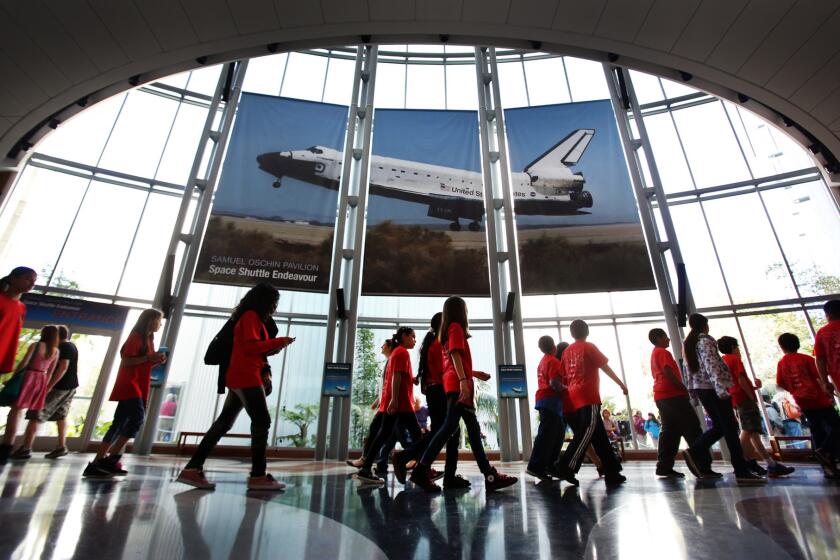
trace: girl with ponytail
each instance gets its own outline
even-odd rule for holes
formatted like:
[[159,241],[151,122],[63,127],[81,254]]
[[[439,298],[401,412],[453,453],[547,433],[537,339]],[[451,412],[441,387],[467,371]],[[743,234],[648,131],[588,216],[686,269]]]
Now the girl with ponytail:
[[37,279],[37,274],[33,269],[21,266],[14,269],[5,277],[0,278],[0,380],[6,381],[10,374],[14,371],[20,333],[22,329],[26,306],[20,301],[22,296],[33,288]]

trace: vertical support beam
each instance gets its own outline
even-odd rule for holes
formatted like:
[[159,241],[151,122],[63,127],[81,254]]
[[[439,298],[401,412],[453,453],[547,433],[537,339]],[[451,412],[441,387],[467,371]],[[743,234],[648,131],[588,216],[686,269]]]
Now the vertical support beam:
[[[162,387],[151,389],[148,403],[147,420],[136,443],[137,453],[150,454],[154,442],[158,421],[158,412],[166,384],[188,295],[206,226],[218,177],[248,64],[246,60],[229,63],[224,65],[211,102],[173,229],[165,263],[161,275],[154,304],[164,311],[167,319],[162,332],[160,344],[169,348],[170,359],[167,363]],[[182,232],[193,196],[197,196],[196,209],[187,233]],[[184,250],[174,287],[170,287],[173,278],[176,255],[182,243]],[[206,169],[201,173],[202,162],[208,147],[210,152]],[[217,129],[214,125],[218,110],[225,101]]]
[[[366,229],[366,210],[369,188],[369,172],[372,136],[373,106],[378,46],[364,45],[357,48],[351,104],[349,109],[337,208],[329,287],[329,304],[324,362],[353,362],[359,304]],[[336,397],[332,399],[332,417],[330,417],[330,398],[321,396],[317,431],[316,460],[328,459],[338,460],[345,458],[348,450],[350,414],[350,397]],[[337,289],[343,289],[346,308],[343,318],[338,316]]]
[[[622,69],[604,63],[604,69],[616,120],[628,167],[640,217],[640,221],[645,238],[652,269],[659,294],[673,353],[678,360],[682,358],[682,332],[677,322],[675,290],[668,269],[666,251],[677,247],[677,252],[672,253],[675,262],[683,262],[677,257],[678,245],[676,237],[671,237],[673,229],[666,228],[666,232],[669,237],[666,243],[661,240],[651,199],[652,191],[646,187],[641,161],[637,151],[644,146],[645,140],[636,140],[632,138],[628,108],[633,103],[629,100],[631,87],[629,75],[620,79]],[[666,213],[670,217],[664,193],[658,200],[663,220]],[[640,135],[645,130],[639,113],[636,118]],[[648,166],[655,166],[651,155],[646,151]],[[656,183],[659,175],[651,169],[651,176]]]
[[[480,47],[475,49],[476,72],[479,106],[479,125],[486,220],[486,228],[496,364],[525,364],[524,338],[521,305],[522,294],[516,225],[503,111],[501,105],[495,49]],[[527,399],[500,399],[500,448],[503,461],[529,459],[531,448],[530,411]],[[516,295],[512,321],[505,321],[505,306],[509,291]],[[519,421],[517,426],[517,403],[519,407]],[[520,457],[519,437],[522,441]]]

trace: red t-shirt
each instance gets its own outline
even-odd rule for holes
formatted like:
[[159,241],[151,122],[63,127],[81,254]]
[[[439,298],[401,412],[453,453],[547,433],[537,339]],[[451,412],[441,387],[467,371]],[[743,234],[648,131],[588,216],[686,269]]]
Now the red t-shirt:
[[673,382],[672,378],[665,373],[665,366],[670,366],[681,381],[682,379],[680,368],[670,352],[667,348],[655,347],[651,355],[651,370],[654,381],[653,390],[654,401],[689,395],[684,386],[677,385]]
[[[148,361],[131,366],[121,366],[118,371],[116,380],[110,396],[110,401],[119,401],[140,398],[147,400],[150,387],[152,363]],[[146,342],[146,353],[142,354],[143,336],[133,331],[123,345],[120,351],[121,359],[148,356],[155,352],[153,337],[149,336]]]
[[734,354],[723,354],[722,358],[732,375],[732,380],[733,384],[729,391],[731,397],[731,403],[734,408],[749,399],[752,400],[750,396],[745,393],[741,386],[740,381],[741,378],[745,379],[748,385],[753,386],[752,382],[747,375],[747,373],[740,357]]
[[286,337],[269,338],[265,326],[255,311],[251,310],[244,313],[237,322],[234,328],[234,341],[229,366],[226,373],[226,387],[233,389],[259,387],[263,385],[261,373],[263,368],[267,363],[266,354],[273,350],[283,348],[289,344],[290,339]]
[[426,384],[428,385],[443,384],[443,352],[439,341],[436,337],[429,346],[427,353],[427,369]]
[[814,356],[825,359],[827,371],[835,387],[840,388],[840,320],[833,320],[819,330],[816,336],[814,348]]
[[550,380],[560,375],[560,361],[554,356],[550,354],[544,354],[537,368],[537,378],[538,386],[535,397],[535,401],[547,398],[562,397],[562,395],[551,388]]
[[0,293],[0,374],[13,372],[15,366],[16,356],[20,334],[22,329],[26,306],[21,301],[12,299],[4,293]]
[[778,363],[776,381],[777,385],[790,392],[800,407],[805,410],[821,409],[833,406],[833,400],[830,395],[823,391],[818,381],[819,376],[814,359],[807,355],[799,353],[790,353],[783,356]]
[[408,373],[407,377],[404,374],[401,381],[397,398],[397,405],[396,412],[413,412],[413,381],[412,368],[409,354],[406,348],[402,346],[398,346],[392,352],[387,362],[381,395],[379,411],[386,412],[392,397],[393,380],[395,375]]
[[563,352],[561,363],[561,369],[565,374],[567,381],[570,402],[572,409],[576,410],[584,406],[601,404],[600,395],[600,381],[599,368],[607,364],[608,360],[595,345],[589,342],[580,340],[573,343]]
[[455,351],[460,351],[461,356],[461,360],[466,378],[471,380],[473,376],[472,362],[470,348],[463,329],[460,324],[453,323],[448,327],[447,337],[447,341],[443,349],[443,375],[444,389],[446,393],[456,392],[460,392],[460,386],[458,376],[453,363],[451,359],[450,354]]

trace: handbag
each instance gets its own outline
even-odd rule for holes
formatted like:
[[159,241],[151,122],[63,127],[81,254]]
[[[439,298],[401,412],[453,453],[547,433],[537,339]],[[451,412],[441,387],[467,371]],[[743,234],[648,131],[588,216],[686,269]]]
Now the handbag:
[[9,381],[5,384],[0,392],[0,406],[7,407],[13,406],[17,400],[22,389],[26,371],[37,349],[29,354],[29,359],[17,369]]

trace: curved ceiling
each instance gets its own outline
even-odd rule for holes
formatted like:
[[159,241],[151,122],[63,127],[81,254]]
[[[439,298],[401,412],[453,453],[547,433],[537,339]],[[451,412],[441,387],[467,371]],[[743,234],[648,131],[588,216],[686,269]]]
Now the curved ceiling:
[[[802,143],[815,145],[821,162],[835,163],[840,153],[840,0],[315,0],[307,1],[255,0],[34,0],[3,4],[0,13],[0,154],[14,153],[16,145],[26,147],[78,109],[78,100],[93,102],[141,82],[200,65],[267,53],[266,44],[280,50],[306,47],[356,44],[362,35],[381,43],[431,43],[445,39],[455,43],[522,47],[605,60],[610,52],[615,63],[678,79],[691,77],[691,86],[737,101],[780,125],[797,123],[788,130]],[[840,175],[829,165],[832,183],[840,181]],[[14,159],[6,158],[6,166],[15,165]]]

